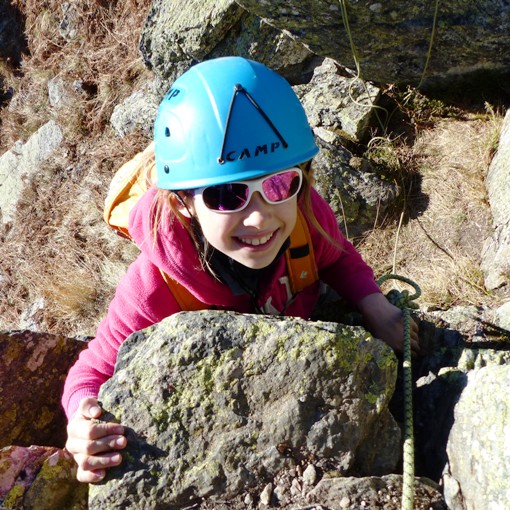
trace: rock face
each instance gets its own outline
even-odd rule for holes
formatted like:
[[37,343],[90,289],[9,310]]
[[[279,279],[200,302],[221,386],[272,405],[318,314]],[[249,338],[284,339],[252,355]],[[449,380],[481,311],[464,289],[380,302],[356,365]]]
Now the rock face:
[[228,55],[238,55],[257,60],[273,68],[292,82],[304,82],[303,75],[306,75],[303,64],[314,59],[314,54],[301,44],[242,8],[233,0],[180,0],[174,1],[154,0],[141,39],[140,48],[146,65],[154,71],[160,80],[168,85],[192,64],[205,59]]
[[63,447],[66,439],[66,419],[60,403],[63,386],[67,372],[87,343],[59,336],[28,331],[0,333],[0,447],[12,445],[28,446],[35,445]]
[[264,485],[280,471],[291,468],[302,458],[320,459],[339,475],[386,474],[394,469],[399,456],[399,430],[387,408],[396,375],[396,359],[385,343],[372,339],[364,330],[337,324],[206,311],[178,314],[153,327],[131,336],[121,347],[115,376],[102,387],[100,398],[105,409],[129,428],[128,445],[122,466],[110,472],[107,483],[91,487],[90,509],[119,508],[150,509],[165,505],[169,508],[188,505],[200,498],[232,498],[251,487]]
[[[157,0],[152,3],[140,45],[145,60],[152,68],[157,69],[160,76],[170,76],[175,72],[170,69],[174,63],[185,61],[189,66],[190,60],[202,61],[225,35],[240,19],[244,11],[232,0],[193,0],[186,2],[170,2],[162,0]],[[181,37],[182,33],[186,33],[186,38]]]
[[[423,1],[405,3],[395,0],[380,3],[366,0],[344,3],[337,0],[295,0],[290,6],[288,0],[237,0],[237,3],[279,29],[284,30],[316,54],[332,58],[346,67],[355,68],[351,42],[345,25],[347,21],[364,79],[384,83],[407,82],[419,83],[427,64],[427,58],[435,17],[435,2]],[[478,70],[501,70],[510,67],[510,5],[498,0],[476,0],[471,2],[453,1],[438,4],[434,41],[427,69],[427,76],[437,80],[451,75],[468,73]],[[340,7],[345,4],[347,17]]]
[[72,456],[67,452],[51,447],[32,446],[27,448],[18,446],[10,446],[0,450],[0,509],[48,510],[87,510],[87,486],[76,482],[76,467]]
[[17,201],[24,187],[24,182],[29,176],[38,171],[41,163],[50,157],[55,149],[59,147],[63,139],[62,131],[55,121],[49,121],[30,137],[26,143],[19,142],[12,148],[0,157],[0,222],[7,223],[13,220]]
[[510,285],[510,204],[508,198],[510,194],[510,111],[505,117],[499,143],[498,150],[490,166],[487,178],[487,186],[493,219],[494,235],[485,242],[482,264],[485,276],[485,284],[488,289],[492,290],[505,285]]
[[[313,54],[331,58],[343,66],[356,69],[353,51],[359,62],[363,78],[380,83],[419,83],[425,70],[430,83],[448,80],[457,75],[506,70],[510,65],[510,6],[497,0],[456,1],[440,4],[436,15],[434,2],[420,1],[404,5],[396,0],[382,3],[368,1],[346,2],[346,18],[339,0],[293,1],[290,5],[287,0],[225,0],[215,1],[156,0],[152,4],[149,20],[142,37],[141,50],[147,64],[166,80],[173,80],[183,69],[176,69],[176,65],[185,62],[187,68],[192,62],[227,54],[235,54],[250,57],[270,65],[289,79],[289,58],[281,59],[282,49],[287,48],[283,53],[291,58],[293,64],[311,61]],[[433,44],[429,59],[428,54],[432,36]],[[351,42],[346,29],[346,21],[352,38]]]
[[467,384],[455,409],[455,420],[449,437],[448,450],[449,465],[445,477],[445,498],[451,510],[478,510],[507,508],[510,497],[510,403],[507,390],[510,386],[510,365],[503,366],[489,366],[470,372],[467,379]]

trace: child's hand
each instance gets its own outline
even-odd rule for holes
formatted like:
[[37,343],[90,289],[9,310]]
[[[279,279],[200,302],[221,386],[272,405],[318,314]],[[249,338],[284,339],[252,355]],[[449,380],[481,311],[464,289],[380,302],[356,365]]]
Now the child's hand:
[[[365,320],[366,327],[374,337],[384,340],[388,345],[398,352],[403,352],[404,346],[404,328],[402,311],[397,307],[391,304],[383,294],[375,293],[367,296],[358,303],[358,307]],[[411,347],[412,355],[415,356],[420,352],[419,339],[419,328],[415,321],[411,319]]]
[[106,469],[120,464],[122,460],[121,454],[115,451],[124,448],[127,443],[123,426],[115,423],[100,422],[96,420],[102,415],[102,410],[96,398],[87,397],[81,400],[78,410],[69,422],[67,427],[68,437],[65,448],[73,455],[78,467],[77,478],[80,482],[91,483],[97,482],[103,479],[106,473]]

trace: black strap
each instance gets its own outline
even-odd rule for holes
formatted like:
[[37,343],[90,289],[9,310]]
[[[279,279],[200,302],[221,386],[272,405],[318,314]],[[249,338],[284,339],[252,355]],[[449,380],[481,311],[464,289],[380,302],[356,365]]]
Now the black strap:
[[233,95],[230,103],[226,121],[225,131],[223,137],[220,155],[218,159],[218,163],[222,164],[225,162],[224,158],[224,154],[227,136],[234,104],[238,93],[243,93],[261,115],[281,142],[284,148],[288,148],[288,144],[271,120],[261,107],[241,84],[235,84]]

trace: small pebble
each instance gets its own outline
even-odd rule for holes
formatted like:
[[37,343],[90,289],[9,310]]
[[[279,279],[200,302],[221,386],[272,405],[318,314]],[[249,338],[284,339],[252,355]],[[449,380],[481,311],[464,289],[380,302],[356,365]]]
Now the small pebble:
[[260,502],[264,505],[269,506],[270,501],[273,489],[273,487],[271,483],[270,483],[265,486],[265,487],[260,495]]
[[315,484],[317,480],[317,472],[315,467],[313,464],[309,464],[303,473],[303,481],[305,485],[309,485],[310,486],[315,485]]
[[350,507],[351,503],[350,499],[346,496],[345,496],[339,501],[340,508],[344,509],[348,509]]
[[282,485],[277,485],[274,489],[273,493],[279,503],[284,503],[287,499],[287,492],[288,492],[286,487]]
[[302,490],[301,486],[297,479],[293,479],[291,485],[290,491],[293,496],[297,496],[301,494],[301,490]]

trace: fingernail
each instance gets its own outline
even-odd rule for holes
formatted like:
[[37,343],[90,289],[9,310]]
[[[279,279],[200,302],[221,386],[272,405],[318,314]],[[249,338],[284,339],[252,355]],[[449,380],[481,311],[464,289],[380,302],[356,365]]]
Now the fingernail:
[[98,481],[102,480],[105,476],[106,475],[106,471],[104,470],[98,470],[100,471],[96,471],[96,475],[97,481]]
[[120,454],[116,454],[112,456],[111,459],[113,462],[120,463],[121,459],[122,458]]
[[123,437],[119,438],[115,441],[115,442],[117,446],[124,446],[125,444],[126,439]]
[[90,408],[90,412],[93,416],[97,416],[102,413],[100,412],[102,411],[100,407],[96,406],[94,406]]

